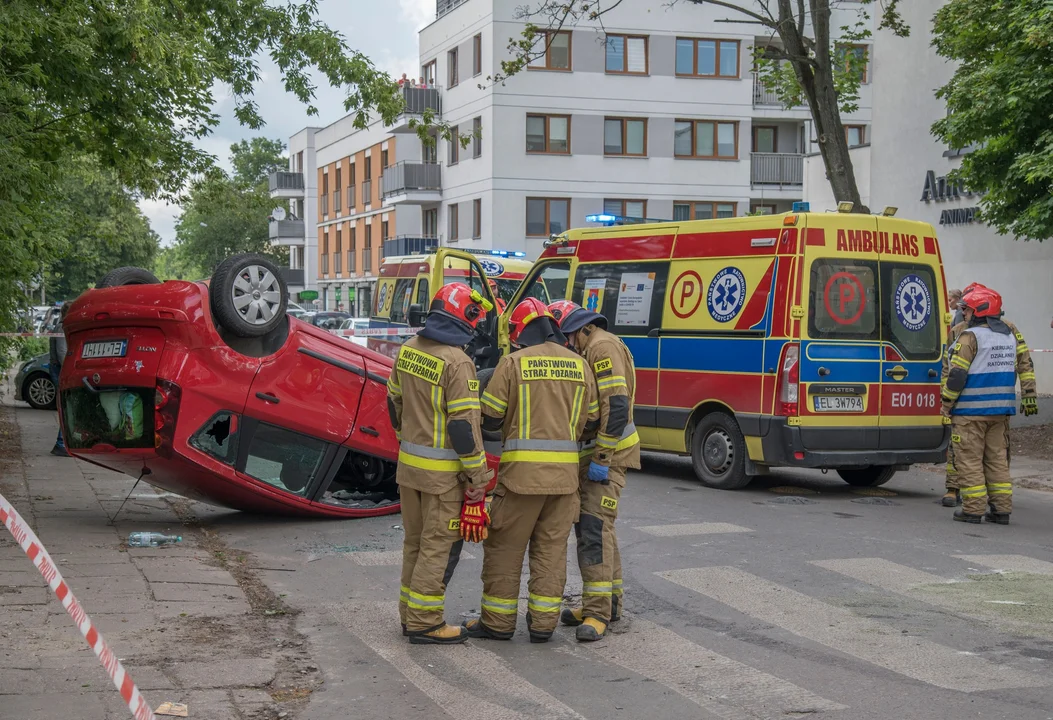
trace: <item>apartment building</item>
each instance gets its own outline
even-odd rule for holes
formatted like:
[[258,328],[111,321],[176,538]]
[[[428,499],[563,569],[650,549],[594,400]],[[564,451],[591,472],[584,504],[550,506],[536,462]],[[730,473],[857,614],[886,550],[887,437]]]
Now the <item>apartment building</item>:
[[[521,0],[436,0],[436,20],[419,32],[421,86],[404,88],[408,114],[393,126],[354,131],[349,117],[317,132],[319,289],[331,310],[348,284],[356,287],[356,310],[365,315],[362,297],[373,276],[363,273],[360,259],[351,278],[345,259],[338,273],[333,253],[346,252],[352,222],[357,251],[362,252],[362,221],[387,224],[388,254],[433,244],[523,251],[536,258],[549,234],[585,224],[586,215],[603,213],[656,219],[681,220],[782,212],[802,197],[804,156],[813,146],[810,116],[804,107],[786,109],[757,82],[751,70],[754,47],[772,44],[771,37],[754,35],[753,25],[721,23],[728,12],[717,7],[634,3],[619,4],[599,21],[565,27],[544,37],[546,52],[525,71],[501,84],[489,81],[508,57],[508,40],[519,38],[528,20],[520,16]],[[380,193],[348,215],[347,206],[324,213],[323,199],[349,183],[347,166],[353,160],[361,183],[363,152],[372,160],[371,172],[384,177]],[[863,77],[858,110],[845,118],[850,145],[863,145],[870,135],[872,62]],[[427,106],[454,128],[454,139],[422,145],[408,122]],[[855,22],[854,3],[844,3],[831,25],[837,27]],[[468,148],[456,139],[471,136]],[[334,228],[344,227],[337,241]]]
[[271,198],[288,200],[290,211],[283,216],[272,216],[269,223],[269,236],[272,246],[282,245],[288,247],[289,259],[287,268],[281,268],[294,301],[311,308],[314,298],[318,259],[317,248],[313,238],[315,208],[317,204],[317,194],[315,182],[315,134],[319,128],[307,127],[289,139],[289,170],[271,173],[268,181]]

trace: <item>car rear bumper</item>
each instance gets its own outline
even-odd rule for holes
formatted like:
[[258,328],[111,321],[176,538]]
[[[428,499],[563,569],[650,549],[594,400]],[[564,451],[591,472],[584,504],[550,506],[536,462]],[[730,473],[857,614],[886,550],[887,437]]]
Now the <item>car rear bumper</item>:
[[944,463],[951,434],[950,426],[930,426],[879,428],[805,427],[789,425],[787,417],[741,415],[736,417],[744,434],[749,437],[759,437],[763,459],[751,458],[755,464],[772,467],[835,468]]

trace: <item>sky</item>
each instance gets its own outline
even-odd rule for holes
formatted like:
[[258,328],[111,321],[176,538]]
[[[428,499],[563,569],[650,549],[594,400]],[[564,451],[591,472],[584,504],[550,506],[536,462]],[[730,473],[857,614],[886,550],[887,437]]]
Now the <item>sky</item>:
[[[341,33],[349,46],[371,58],[377,67],[399,78],[402,73],[419,74],[417,31],[434,19],[436,0],[320,0],[318,17],[331,28]],[[215,109],[222,119],[211,135],[199,141],[199,146],[217,158],[222,166],[229,169],[229,147],[240,140],[260,135],[285,141],[293,134],[308,125],[323,127],[344,116],[343,91],[330,87],[324,79],[318,79],[315,103],[318,115],[308,116],[305,105],[283,89],[279,70],[265,57],[260,62],[263,79],[257,86],[254,96],[266,126],[257,131],[240,125],[233,115],[234,102],[225,88],[217,88]],[[171,245],[175,238],[174,224],[180,209],[161,200],[140,200],[140,207],[161,239],[162,245]]]

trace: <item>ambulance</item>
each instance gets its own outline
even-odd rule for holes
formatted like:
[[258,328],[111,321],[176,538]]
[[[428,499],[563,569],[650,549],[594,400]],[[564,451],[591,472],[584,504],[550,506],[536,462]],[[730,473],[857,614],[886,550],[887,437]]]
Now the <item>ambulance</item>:
[[[891,208],[881,215],[809,212],[802,202],[795,212],[779,215],[667,223],[619,224],[570,230],[551,239],[507,307],[538,291],[601,312],[632,352],[636,367],[635,424],[644,449],[691,456],[697,477],[710,488],[737,489],[774,467],[831,469],[852,486],[879,486],[912,463],[944,463],[950,432],[940,416],[941,357],[950,320],[939,246],[932,225],[895,218]],[[501,348],[507,352],[507,311],[499,328]]]

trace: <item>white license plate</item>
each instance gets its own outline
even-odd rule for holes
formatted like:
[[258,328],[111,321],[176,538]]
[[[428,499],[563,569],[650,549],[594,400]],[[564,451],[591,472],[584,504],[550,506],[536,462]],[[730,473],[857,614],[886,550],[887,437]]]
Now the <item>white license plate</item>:
[[101,358],[124,357],[127,349],[127,340],[120,340],[118,341],[109,341],[85,343],[82,349],[82,359],[88,359]]
[[855,396],[833,396],[823,395],[823,396],[813,396],[814,412],[838,412],[842,413],[857,412],[864,412],[863,397]]

